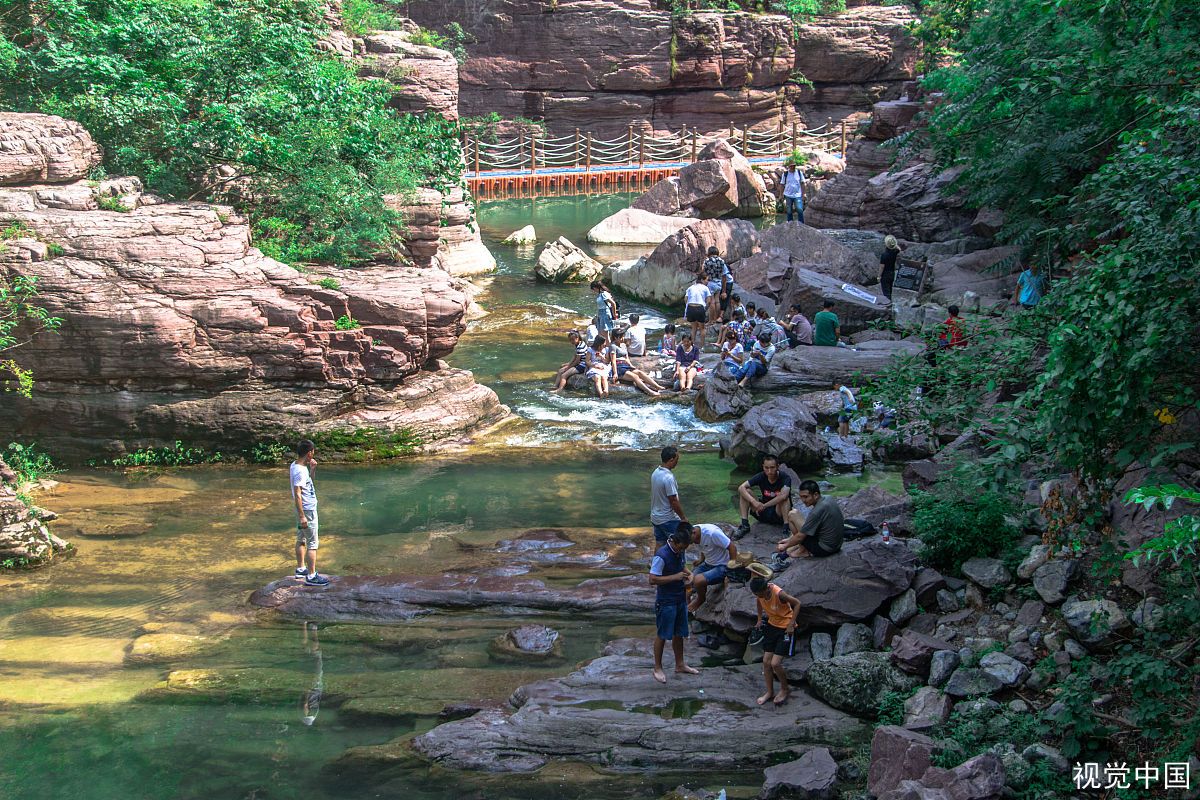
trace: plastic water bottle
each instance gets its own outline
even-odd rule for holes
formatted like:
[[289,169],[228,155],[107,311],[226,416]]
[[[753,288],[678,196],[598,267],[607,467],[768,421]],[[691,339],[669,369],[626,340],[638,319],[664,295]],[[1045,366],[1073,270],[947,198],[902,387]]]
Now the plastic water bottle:
[[886,521],[882,523],[881,530],[881,534],[882,542],[886,545],[892,545],[892,537],[888,523]]

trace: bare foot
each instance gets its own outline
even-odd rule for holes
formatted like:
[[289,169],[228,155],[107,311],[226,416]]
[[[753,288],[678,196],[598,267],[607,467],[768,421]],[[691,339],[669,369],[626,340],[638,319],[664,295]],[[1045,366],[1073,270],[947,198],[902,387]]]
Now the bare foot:
[[756,701],[757,705],[763,705],[773,697],[772,693],[768,692],[758,697]]
[[786,690],[777,694],[776,694],[773,701],[775,706],[780,706],[786,703],[790,696],[790,692]]
[[688,604],[688,613],[694,613],[698,608],[702,604],[694,601]]
[[666,677],[664,671],[660,668],[656,667],[653,671],[654,678],[657,682],[665,684],[666,682]]
[[676,667],[676,673],[689,674],[695,675],[700,673],[698,670],[690,666],[684,664]]

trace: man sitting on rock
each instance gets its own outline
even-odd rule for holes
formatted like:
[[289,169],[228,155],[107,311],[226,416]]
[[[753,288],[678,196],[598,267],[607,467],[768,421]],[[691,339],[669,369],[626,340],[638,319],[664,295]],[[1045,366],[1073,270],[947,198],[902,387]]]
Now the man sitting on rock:
[[649,583],[656,587],[655,615],[656,619],[656,636],[654,644],[654,679],[661,683],[667,682],[662,662],[666,641],[671,640],[675,663],[675,672],[681,674],[698,674],[698,670],[687,665],[684,660],[684,639],[689,635],[686,596],[686,588],[691,582],[691,574],[684,566],[684,555],[691,537],[685,529],[678,529],[669,534],[667,541],[656,553],[650,566]]
[[579,332],[572,329],[568,334],[568,338],[574,349],[574,356],[570,361],[561,365],[556,377],[556,385],[552,392],[558,392],[564,389],[569,378],[573,374],[584,374],[587,370],[586,358],[587,346]]
[[[783,591],[780,587],[758,575],[750,580],[749,586],[756,598],[757,627],[763,627],[763,668],[766,692],[756,700],[759,706],[773,700],[775,705],[781,705],[787,701],[790,693],[786,671],[782,665],[783,659],[794,654],[796,621],[800,605],[799,600]],[[780,692],[775,694],[774,678],[779,680]],[[762,620],[765,613],[767,619],[765,625]]]
[[780,569],[786,567],[786,558],[824,557],[833,555],[841,549],[844,537],[844,517],[841,508],[833,498],[822,496],[819,486],[814,480],[803,480],[798,487],[799,500],[809,509],[806,517],[795,509],[788,515],[787,524],[792,534],[778,542],[776,563]]
[[751,380],[767,373],[771,360],[775,354],[776,348],[771,342],[772,331],[759,324],[756,336],[757,340],[740,368],[731,372],[742,388]]
[[802,312],[800,304],[795,303],[790,306],[791,314],[790,319],[781,323],[782,327],[786,330],[789,347],[794,347],[813,344],[813,331],[812,324]]
[[[767,524],[784,526],[791,510],[791,480],[789,476],[781,472],[777,458],[767,455],[762,461],[762,471],[741,484],[738,488],[741,523],[734,536],[739,539],[746,535],[750,529],[749,515],[753,515],[756,520]],[[756,499],[751,489],[758,489],[761,498]]]
[[829,346],[834,347],[839,346],[840,328],[840,320],[833,311],[834,304],[833,300],[824,300],[823,305],[823,310],[815,315],[813,322],[814,329],[813,342],[814,346]]
[[708,584],[724,584],[729,562],[738,556],[737,547],[718,526],[711,524],[699,524],[691,527],[691,543],[699,546],[702,559],[693,566],[692,581],[693,596],[687,609],[694,613],[706,600]]
[[625,332],[627,343],[628,355],[632,357],[640,357],[646,355],[646,329],[640,323],[640,315],[636,314],[629,314],[629,326]]

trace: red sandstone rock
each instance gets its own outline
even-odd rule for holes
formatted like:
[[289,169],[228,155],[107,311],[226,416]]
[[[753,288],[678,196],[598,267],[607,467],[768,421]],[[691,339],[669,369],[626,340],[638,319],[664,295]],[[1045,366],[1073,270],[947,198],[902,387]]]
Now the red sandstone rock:
[[59,183],[81,180],[101,161],[101,151],[90,135],[79,123],[50,115],[2,112],[0,116],[0,186],[38,182]]
[[400,112],[420,112],[431,111],[451,120],[458,120],[458,65],[453,55],[446,51],[432,47],[414,44],[409,39],[412,33],[401,31],[380,31],[364,37],[366,54],[361,59],[360,75],[386,79],[397,88],[389,104]]

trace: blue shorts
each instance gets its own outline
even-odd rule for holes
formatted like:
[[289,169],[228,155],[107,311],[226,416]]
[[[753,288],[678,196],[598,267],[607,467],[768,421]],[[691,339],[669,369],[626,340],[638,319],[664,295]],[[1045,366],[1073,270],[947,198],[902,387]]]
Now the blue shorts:
[[582,362],[576,364],[575,369],[578,374],[585,374],[588,368],[586,363]]
[[849,423],[853,418],[855,411],[850,411],[844,410],[838,414],[838,419],[839,423]]
[[622,376],[634,368],[630,365],[617,364],[617,370],[618,378]]
[[660,524],[653,524],[654,537],[657,544],[661,545],[666,543],[668,538],[671,533],[675,532],[682,521],[680,520],[674,520]]
[[655,609],[657,637],[666,641],[676,638],[685,638],[689,636],[687,604],[682,601],[678,603],[668,604],[656,603]]
[[727,574],[727,565],[721,565],[713,566],[703,565],[704,569],[699,572],[694,572],[693,575],[703,575],[708,585],[716,585],[724,582]]

